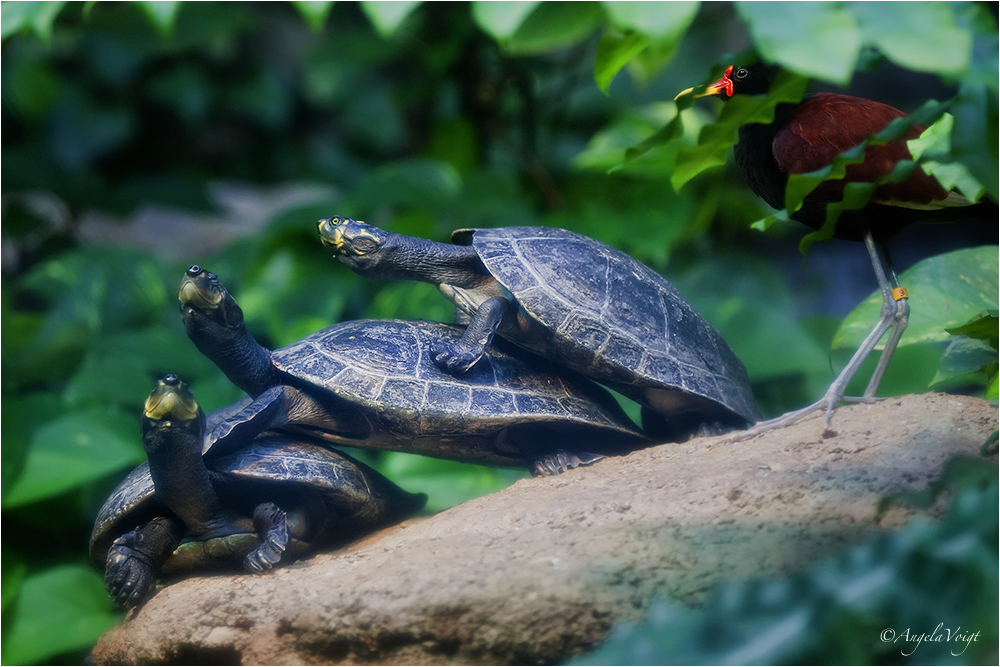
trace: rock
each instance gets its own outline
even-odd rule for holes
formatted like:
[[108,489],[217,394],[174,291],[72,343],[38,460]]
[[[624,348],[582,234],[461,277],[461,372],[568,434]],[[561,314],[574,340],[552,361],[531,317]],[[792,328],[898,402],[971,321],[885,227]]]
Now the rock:
[[840,408],[833,418],[834,433],[823,433],[820,413],[791,427],[727,446],[714,437],[655,447],[552,478],[525,479],[496,494],[473,500],[431,517],[406,522],[335,553],[321,554],[266,575],[197,576],[167,586],[100,640],[92,655],[97,664],[183,663],[206,664],[534,664],[554,662],[594,646],[619,621],[636,618],[655,595],[696,603],[716,581],[792,572],[839,551],[875,531],[895,527],[909,515],[898,507],[877,519],[876,504],[885,495],[928,487],[952,455],[974,455],[997,426],[997,409],[983,400],[929,393]]

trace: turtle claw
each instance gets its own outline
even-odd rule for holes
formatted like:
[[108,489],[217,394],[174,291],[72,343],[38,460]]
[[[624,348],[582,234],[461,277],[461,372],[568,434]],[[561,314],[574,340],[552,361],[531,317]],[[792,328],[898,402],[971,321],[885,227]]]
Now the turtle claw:
[[258,573],[262,573],[273,568],[280,560],[288,544],[288,538],[287,517],[285,512],[272,503],[263,503],[255,509],[253,517],[255,529],[260,539],[260,543],[258,547],[247,555],[244,560],[244,567],[248,570]]
[[730,425],[725,424],[721,422],[706,422],[699,425],[691,434],[689,439],[708,437],[714,437],[726,434],[738,429]]
[[178,542],[177,529],[169,519],[157,518],[117,538],[112,544],[107,555],[105,575],[105,587],[108,593],[118,604],[126,609],[136,606],[150,593],[155,586],[157,575],[162,564],[173,550]]
[[484,353],[484,348],[463,350],[460,346],[450,345],[444,341],[440,341],[440,343],[432,345],[430,350],[435,364],[443,371],[453,376],[464,374],[481,359]]
[[531,465],[531,472],[533,476],[538,477],[558,475],[571,469],[590,465],[606,457],[601,455],[584,452],[571,453],[564,450],[560,450],[554,453],[542,456]]
[[128,609],[139,603],[155,586],[156,574],[150,561],[145,555],[133,548],[135,541],[135,531],[131,531],[115,540],[108,552],[105,577],[105,587],[108,593],[120,607]]
[[156,586],[156,577],[161,567],[180,540],[178,528],[170,519],[160,517],[126,533],[111,543],[104,571],[104,588],[117,603],[126,609],[130,609],[140,603]]

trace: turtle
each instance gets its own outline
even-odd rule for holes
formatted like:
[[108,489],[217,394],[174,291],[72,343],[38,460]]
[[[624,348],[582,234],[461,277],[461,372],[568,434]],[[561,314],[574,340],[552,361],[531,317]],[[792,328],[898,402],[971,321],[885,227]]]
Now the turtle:
[[440,340],[432,347],[437,365],[457,376],[475,369],[496,335],[613,389],[641,404],[646,432],[668,439],[683,440],[695,433],[718,432],[744,427],[760,418],[743,364],[715,328],[702,318],[662,276],[625,253],[586,236],[562,229],[533,226],[456,230],[451,245],[400,235],[340,215],[318,221],[321,240],[342,262],[357,273],[371,278],[419,280],[436,284],[467,323],[466,333],[458,340]]
[[441,370],[431,359],[430,345],[441,340],[459,341],[464,327],[421,320],[353,320],[332,325],[274,352],[261,346],[246,329],[242,310],[216,275],[195,264],[186,270],[179,293],[182,317],[189,337],[235,384],[253,398],[246,407],[215,427],[208,438],[226,450],[239,447],[267,429],[285,428],[340,445],[402,451],[491,466],[528,467],[535,476],[551,475],[592,463],[609,454],[622,454],[650,444],[607,390],[536,357],[513,350],[490,349],[474,370],[457,378]]
[[232,408],[206,417],[187,385],[174,374],[159,379],[145,404],[142,420],[143,443],[149,459],[130,473],[109,496],[97,516],[90,542],[91,557],[106,570],[105,585],[110,595],[123,607],[133,607],[149,594],[160,572],[170,574],[228,565],[241,560],[247,570],[260,573],[301,554],[419,511],[426,504],[427,495],[407,493],[371,468],[335,450],[287,435],[266,432],[236,451],[218,456],[205,437],[206,423],[213,423],[231,413]]

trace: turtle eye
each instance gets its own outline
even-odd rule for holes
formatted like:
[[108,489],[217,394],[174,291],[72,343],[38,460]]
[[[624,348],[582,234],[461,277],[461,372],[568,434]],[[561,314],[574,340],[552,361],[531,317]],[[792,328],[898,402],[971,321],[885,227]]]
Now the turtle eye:
[[749,75],[749,70],[745,68],[739,68],[734,75],[738,79],[742,79]]

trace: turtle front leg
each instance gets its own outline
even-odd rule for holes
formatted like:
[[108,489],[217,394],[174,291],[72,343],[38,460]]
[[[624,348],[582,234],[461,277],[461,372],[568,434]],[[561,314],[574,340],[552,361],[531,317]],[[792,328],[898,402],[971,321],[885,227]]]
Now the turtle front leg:
[[279,562],[288,544],[289,534],[286,513],[273,503],[262,503],[256,507],[253,516],[255,530],[260,540],[258,548],[248,554],[244,560],[244,567],[248,570],[259,573],[270,569]]
[[129,609],[140,603],[155,586],[157,576],[164,563],[180,542],[181,530],[175,521],[164,517],[159,517],[117,538],[109,550],[106,563],[105,586],[108,593],[120,606]]
[[286,385],[279,385],[270,388],[223,421],[217,423],[203,445],[203,452],[211,448],[216,455],[237,450],[248,445],[258,435],[264,431],[289,424],[289,413],[295,406],[295,400],[301,396],[298,391]]
[[482,303],[469,322],[465,331],[458,341],[453,343],[442,339],[431,346],[431,354],[436,365],[446,372],[453,376],[465,373],[484,355],[486,346],[490,344],[507,310],[509,303],[506,298],[498,296],[487,299]]

